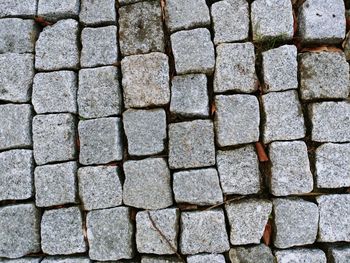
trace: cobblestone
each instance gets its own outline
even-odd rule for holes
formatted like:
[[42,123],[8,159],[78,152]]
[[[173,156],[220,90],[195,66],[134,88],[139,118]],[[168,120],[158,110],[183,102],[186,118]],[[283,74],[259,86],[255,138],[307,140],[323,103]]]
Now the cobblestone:
[[347,262],[350,258],[350,248],[345,246],[346,247],[333,247],[328,250],[329,257],[331,261],[331,262],[338,263]]
[[301,262],[320,263],[326,263],[327,261],[325,253],[322,250],[318,249],[304,249],[300,248],[302,249],[292,249],[276,251],[275,254],[277,262],[277,263],[290,262],[303,263]]
[[37,5],[37,0],[30,0],[26,1],[20,0],[15,0],[7,1],[9,0],[4,0],[0,2],[0,17],[18,16],[21,17],[34,17],[36,13]]
[[190,263],[200,263],[204,262],[219,263],[225,263],[225,257],[221,254],[199,254],[197,255],[188,256],[187,258],[187,262]]
[[89,0],[80,0],[81,2],[79,18],[82,23],[86,25],[92,25],[111,24],[116,22],[116,17],[115,0],[105,0],[101,1]]
[[274,257],[272,253],[270,248],[264,244],[259,244],[261,245],[256,245],[248,247],[238,246],[231,248],[229,252],[229,257],[231,261],[231,263],[239,263],[243,262],[250,263],[255,263],[258,258],[260,263],[270,263],[274,262]]
[[53,21],[69,18],[77,18],[79,14],[80,6],[80,1],[78,0],[64,0],[57,2],[59,1],[53,0],[39,0],[38,3],[38,8],[37,12],[38,16],[44,17],[46,20]]

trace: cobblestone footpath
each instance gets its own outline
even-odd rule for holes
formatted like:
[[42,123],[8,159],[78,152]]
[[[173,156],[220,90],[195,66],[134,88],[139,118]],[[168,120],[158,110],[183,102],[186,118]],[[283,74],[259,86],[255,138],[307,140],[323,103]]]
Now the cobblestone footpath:
[[0,262],[17,263],[84,263],[101,262],[180,263],[350,263],[350,90],[349,72],[350,50],[350,2],[346,0],[165,0],[0,0]]

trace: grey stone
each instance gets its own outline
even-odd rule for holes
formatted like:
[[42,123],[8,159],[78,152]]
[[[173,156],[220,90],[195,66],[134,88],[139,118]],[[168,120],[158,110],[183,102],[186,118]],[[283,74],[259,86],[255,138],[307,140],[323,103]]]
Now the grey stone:
[[135,3],[140,2],[143,0],[118,0],[120,6],[121,4],[121,6],[124,5],[132,4]]
[[308,157],[308,151],[305,142],[301,141],[294,141],[290,142],[272,142],[269,147],[269,155],[271,162],[270,191],[274,196],[284,196],[294,194],[310,193],[313,189],[313,176],[310,169],[310,163]]
[[215,96],[215,108],[216,106],[215,122],[216,140],[219,146],[223,147],[248,143],[259,141],[259,126],[260,122],[259,101],[255,96],[249,95],[231,95],[227,96],[221,95]]
[[327,43],[331,44],[341,42],[345,36],[345,30],[346,26],[345,21],[345,12],[344,1],[340,0],[330,0],[326,1],[310,0],[306,0],[302,5],[299,10],[298,19],[298,28],[299,36],[303,42],[320,43]]
[[63,208],[50,210],[45,210],[41,222],[41,247],[43,252],[47,254],[52,255],[62,254],[62,255],[78,253],[82,253],[86,251],[86,245],[84,240],[82,220],[82,216],[81,212],[78,207],[71,207],[67,208]]
[[37,164],[40,165],[52,162],[55,162],[73,160],[76,156],[76,152],[75,117],[70,114],[50,114],[46,115],[36,115],[33,119],[33,143],[34,157]]
[[4,0],[0,1],[0,17],[9,17],[13,16],[28,17],[34,17],[36,14],[37,4],[37,0]]
[[289,198],[284,199],[281,198],[273,200],[274,212],[274,233],[273,242],[275,247],[280,248],[286,248],[296,246],[311,244],[315,243],[318,227],[319,218],[317,205],[311,202],[305,201],[300,198]]
[[45,71],[51,70],[70,69],[77,69],[79,62],[78,35],[79,28],[78,27],[78,22],[72,19],[68,19],[64,20],[61,20],[51,26],[45,27],[42,32],[41,32],[37,41],[35,51],[36,51],[35,60],[35,69]]
[[122,186],[120,180],[120,170],[118,167],[108,166],[93,166],[89,167],[83,167],[79,168],[78,173],[79,193],[83,206],[85,210],[89,210],[107,208],[118,206],[122,204]]
[[293,140],[303,138],[305,135],[306,127],[305,129],[304,119],[301,106],[298,97],[297,91],[290,91],[269,93],[262,96],[262,102],[264,114],[263,131],[263,141],[266,145],[272,141],[281,140]]
[[164,34],[163,31],[161,7],[159,1],[145,1],[143,2],[137,3],[119,8],[119,37],[120,49],[123,56],[153,52],[164,52],[165,48]]
[[350,33],[348,32],[344,41],[342,45],[343,45],[344,53],[347,61],[349,61],[350,59]]
[[53,21],[69,18],[77,18],[80,10],[80,1],[78,0],[39,0],[38,3],[38,8],[37,12],[38,16],[44,17],[46,19],[44,20]]
[[265,227],[267,223],[269,216],[272,211],[272,204],[270,201],[259,199],[248,199],[243,201],[233,202],[225,205],[225,209],[230,227],[230,241],[232,245],[259,244],[264,232]]
[[216,50],[217,56],[214,77],[214,92],[219,93],[229,91],[233,91],[245,93],[251,93],[257,90],[258,86],[258,79],[255,72],[255,58],[254,47],[251,42],[244,43],[222,44],[218,46]]
[[158,209],[165,208],[173,204],[172,196],[170,172],[165,160],[161,158],[148,158],[148,159],[133,161],[128,161],[124,163],[123,168],[124,168],[125,180],[123,188],[123,201],[125,205],[146,209]]
[[270,248],[264,244],[259,244],[261,245],[257,245],[248,247],[234,247],[230,249],[229,254],[230,262],[233,263],[256,263],[256,260],[259,259],[259,263],[274,263],[274,257],[272,253]]
[[67,163],[53,164],[51,165],[37,166],[34,172],[35,191],[35,198],[36,206],[41,207],[45,207],[54,206],[72,203],[77,203],[77,182],[76,178],[77,166],[76,162],[65,162]]
[[176,257],[165,256],[161,257],[149,256],[142,256],[141,263],[182,263],[183,261]]
[[0,200],[23,200],[32,197],[33,193],[33,166],[34,168],[33,155],[32,150],[9,150],[11,151],[0,152]]
[[0,131],[0,149],[5,150],[13,148],[27,148],[32,146],[31,130],[32,128],[32,116],[33,114],[31,105],[27,104],[4,104],[0,106],[0,118],[1,122]]
[[[174,254],[174,249],[177,250],[177,239],[179,227],[179,218],[180,214],[178,209],[173,208],[171,209],[167,209],[152,211],[142,211],[137,213],[136,218],[136,239],[137,249],[139,253],[146,253],[162,255],[165,254]],[[160,235],[158,231],[161,231],[164,237]],[[155,224],[158,230],[154,227],[153,224]]]
[[124,100],[124,104],[126,108],[139,108],[158,105],[159,106],[167,104],[170,100],[169,75],[169,71],[168,58],[165,54],[156,52],[148,54],[130,56],[123,59],[121,63],[121,67],[123,76],[122,80]]
[[211,253],[221,253],[229,250],[230,247],[226,230],[224,213],[220,208],[215,210],[204,211],[184,212],[181,213],[180,224],[181,233],[180,234],[180,249],[182,254],[195,254],[204,252]]
[[87,214],[87,234],[90,248],[89,251],[89,255],[90,259],[103,261],[110,260],[128,259],[132,258],[134,253],[133,248],[133,239],[134,228],[130,218],[130,208],[124,207],[119,207],[115,208],[92,211]]
[[94,67],[98,66],[115,64],[118,59],[117,34],[117,26],[105,26],[107,27],[89,28],[84,28],[81,34],[82,48],[80,60],[81,67]]
[[171,41],[172,49],[175,61],[175,66],[177,74],[202,73],[211,74],[214,70],[215,61],[214,46],[212,42],[209,30],[204,28],[199,28],[197,29],[187,30],[176,32],[171,35]]
[[231,150],[223,151],[219,150],[216,157],[218,170],[222,189],[224,194],[236,194],[245,195],[258,193],[260,190],[260,178],[259,163],[257,155],[253,146],[252,145],[248,145],[243,147]]
[[78,127],[80,142],[80,151],[79,160],[81,164],[89,165],[92,164],[103,164],[115,161],[120,161],[123,157],[123,144],[121,136],[122,129],[121,124],[120,118],[112,117],[108,118],[103,118],[90,120],[80,121]]
[[173,174],[173,190],[175,197],[175,201],[178,203],[187,203],[199,205],[213,205],[218,204],[223,202],[223,197],[218,175],[216,169],[212,168],[205,169],[184,171],[177,172]]
[[19,204],[0,207],[0,257],[15,258],[21,257],[31,253],[36,253],[40,251],[40,236],[39,232],[40,218],[40,214],[33,204]]
[[60,113],[64,112],[75,113],[77,112],[76,98],[77,88],[77,74],[72,71],[56,71],[58,72],[41,73],[37,73],[34,78],[33,82],[32,101],[34,108],[37,114],[46,113]]
[[331,263],[346,263],[350,261],[350,247],[348,246],[344,246],[342,247],[332,247],[328,249],[328,254]]
[[214,43],[217,45],[221,43],[239,41],[243,41],[248,39],[249,27],[249,6],[247,0],[224,0],[222,1],[216,2],[211,5],[211,15],[213,20],[214,38]]
[[285,45],[280,47],[272,49],[262,53],[262,61],[263,59],[262,67],[264,82],[263,89],[264,93],[278,91],[282,91],[290,89],[298,89],[298,71],[297,52],[297,48],[293,45]]
[[80,22],[86,25],[90,25],[111,24],[116,24],[116,5],[115,7],[116,1],[114,0],[102,0],[98,1],[92,0],[81,0],[81,7],[79,16]]
[[310,119],[312,124],[311,137],[313,141],[322,142],[350,142],[350,102],[343,102],[328,102],[316,103],[309,105],[309,111]]
[[220,254],[197,254],[199,255],[195,255],[189,256],[187,258],[187,263],[201,263],[205,262],[216,263],[226,263],[224,255]]
[[0,100],[15,102],[28,102],[30,99],[30,91],[34,74],[34,58],[32,54],[22,54],[8,53],[6,54],[0,54]]
[[334,194],[332,195],[323,195],[316,198],[319,208],[319,223],[318,242],[336,242],[341,241],[350,242],[350,194]]
[[169,166],[174,169],[183,168],[192,168],[210,166],[215,164],[215,155],[214,134],[213,123],[209,120],[194,120],[194,121],[175,123],[169,125]]
[[130,109],[123,113],[123,122],[124,128],[128,143],[128,153],[131,155],[142,156],[156,154],[161,153],[164,149],[164,144],[166,140],[167,136],[166,127],[166,114],[164,109],[138,110]]
[[43,263],[91,263],[92,261],[88,258],[80,256],[76,257],[71,257],[57,256],[53,256],[51,257],[46,257],[40,262]]
[[188,74],[190,75],[176,76],[172,79],[170,113],[178,115],[182,117],[209,117],[209,102],[207,86],[207,77],[203,74]]
[[79,115],[85,118],[93,118],[106,117],[112,115],[118,115],[121,113],[122,103],[122,93],[118,78],[120,76],[116,67],[110,66],[102,67],[90,69],[81,69],[79,72],[79,87],[77,97],[78,97],[77,101],[79,110]]
[[42,258],[38,257],[21,257],[23,258],[15,259],[1,259],[0,257],[0,262],[3,263],[38,263],[42,262]]
[[300,81],[301,98],[305,100],[320,99],[326,99],[347,98],[350,92],[350,82],[349,65],[346,60],[344,52],[323,52],[317,53],[311,52],[300,54]]
[[254,41],[264,41],[270,39],[275,39],[288,40],[292,39],[294,32],[294,24],[292,4],[290,0],[255,0],[251,6],[251,14],[253,37]]
[[299,249],[298,248],[296,249],[278,250],[275,252],[275,256],[278,263],[290,262],[301,263],[307,262],[310,263],[327,263],[326,255],[325,254],[322,250],[318,249],[307,249],[303,248]]
[[190,1],[184,0],[168,0],[165,7],[165,20],[167,24],[168,29],[172,32],[180,30],[206,26],[210,24],[210,18],[209,9],[207,5],[205,0],[194,0]]

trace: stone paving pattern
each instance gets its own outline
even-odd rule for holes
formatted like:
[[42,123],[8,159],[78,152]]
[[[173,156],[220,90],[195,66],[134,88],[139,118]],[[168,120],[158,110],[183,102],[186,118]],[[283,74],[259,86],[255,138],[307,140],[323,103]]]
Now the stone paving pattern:
[[[350,255],[350,49],[350,4],[348,0],[122,0],[0,0],[0,263],[82,263],[103,262],[180,263],[350,263]],[[264,148],[268,158],[263,157]]]

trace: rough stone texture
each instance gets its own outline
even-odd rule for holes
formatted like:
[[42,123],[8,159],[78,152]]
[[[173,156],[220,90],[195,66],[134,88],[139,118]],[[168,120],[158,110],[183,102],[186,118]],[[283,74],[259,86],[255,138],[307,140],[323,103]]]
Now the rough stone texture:
[[70,114],[50,114],[46,115],[36,115],[33,119],[33,143],[34,157],[37,164],[40,165],[52,162],[55,162],[73,160],[76,156],[76,132],[75,117]]
[[134,230],[130,217],[130,209],[126,207],[119,207],[115,208],[92,211],[87,214],[87,234],[90,248],[89,251],[89,255],[90,259],[103,261],[110,260],[128,259],[133,257],[134,252],[133,249],[133,243],[132,239]]
[[311,263],[327,263],[326,255],[325,254],[322,250],[318,249],[306,249],[302,248],[300,249],[276,250],[275,254],[275,258],[276,256],[277,263],[289,263],[287,262],[304,263],[306,262]]
[[89,28],[84,28],[81,34],[82,48],[80,60],[81,67],[94,67],[104,65],[110,65],[116,63],[118,59],[117,34],[117,26],[105,26],[107,27]]
[[167,26],[171,32],[198,27],[202,27],[206,26],[210,24],[210,18],[209,9],[207,5],[205,0],[190,0],[192,1],[184,0],[168,0],[165,7],[165,17]]
[[271,193],[276,196],[284,196],[294,194],[310,193],[313,189],[313,176],[310,169],[310,163],[308,157],[308,151],[305,142],[301,141],[294,141],[290,142],[272,142],[269,147],[269,156],[272,164],[271,168],[270,189]]
[[43,262],[42,259],[43,258],[37,257],[22,257],[24,258],[14,259],[1,259],[0,257],[0,262],[3,263],[38,263]]
[[301,70],[300,72],[301,82],[300,86],[301,94],[301,98],[305,100],[320,99],[326,99],[347,98],[350,92],[350,82],[349,65],[346,60],[344,52],[321,52],[319,53],[308,53],[300,54],[300,66]]
[[319,217],[318,214],[318,209],[317,205],[311,202],[305,201],[300,198],[280,199],[273,199],[274,213],[274,239],[273,237],[274,246],[278,248],[286,248],[296,246],[311,244],[315,242],[318,228]]
[[229,256],[231,263],[256,263],[256,260],[259,259],[259,263],[273,263],[274,261],[274,257],[272,253],[270,248],[264,244],[259,244],[261,245],[257,245],[248,247],[235,247],[231,248],[229,252]]
[[165,47],[161,11],[161,7],[159,1],[146,1],[137,3],[119,8],[119,39],[121,52],[123,56],[153,52],[164,52]]
[[124,128],[128,143],[128,153],[131,155],[142,156],[156,154],[161,153],[164,149],[164,145],[166,141],[167,136],[166,127],[167,129],[166,118],[166,114],[164,109],[138,110],[130,109],[123,113],[123,122]]
[[16,258],[24,256],[31,253],[36,253],[40,251],[40,236],[39,232],[40,218],[39,212],[33,204],[19,204],[0,207],[0,257]]
[[1,122],[0,131],[0,150],[4,150],[14,148],[26,148],[32,145],[31,131],[32,127],[32,109],[31,105],[27,104],[5,104],[0,106],[0,118]]
[[178,115],[182,117],[209,117],[209,102],[207,86],[207,77],[203,74],[188,74],[190,75],[176,76],[172,79],[170,110],[172,114]]
[[90,69],[81,69],[79,72],[79,87],[77,96],[77,100],[79,111],[79,115],[85,118],[93,118],[106,117],[112,115],[118,115],[121,113],[122,103],[122,91],[118,80],[119,76],[117,68],[112,66],[105,67],[102,67]]
[[86,25],[90,25],[111,24],[116,24],[116,6],[115,8],[116,0],[101,0],[97,1],[93,0],[81,0],[81,8],[79,16],[80,22]]
[[[343,47],[345,56],[347,61],[349,61],[350,59],[350,33],[348,32],[346,36],[346,38],[343,43]],[[348,12],[349,14],[347,19],[350,19],[350,12]]]
[[187,203],[199,205],[213,205],[218,204],[223,202],[223,197],[218,175],[216,169],[212,168],[205,169],[184,171],[177,172],[173,174],[173,190],[175,197],[175,201],[178,203]]
[[[142,211],[137,213],[136,218],[136,239],[137,249],[139,253],[161,254],[174,254],[173,248],[177,249],[177,240],[179,224],[179,218],[180,214],[178,209],[172,209],[168,209],[152,211]],[[164,236],[160,236],[158,231],[154,227],[151,219]],[[170,246],[168,242],[172,245]]]
[[93,167],[83,167],[79,168],[78,172],[79,192],[80,198],[83,204],[84,210],[89,210],[106,208],[118,206],[122,204],[122,185],[120,181],[120,170],[118,167],[108,166],[95,166]]
[[[172,49],[175,61],[175,66],[177,74],[198,73],[205,73],[209,74],[214,71],[215,61],[214,46],[212,42],[209,30],[204,28],[199,28],[197,29],[187,30],[176,32],[171,35],[171,41]],[[191,52],[187,51],[191,50]]]
[[187,263],[201,263],[205,262],[216,263],[226,263],[224,255],[220,254],[197,254],[199,255],[195,255],[189,256],[187,258]]
[[193,168],[215,165],[215,153],[214,136],[213,123],[209,120],[193,120],[195,121],[175,123],[169,125],[169,166],[174,169],[183,168]]
[[180,249],[183,254],[193,254],[205,252],[210,253],[221,253],[229,250],[230,247],[225,226],[225,219],[223,211],[220,209],[215,210],[206,211],[184,212],[181,213],[180,224],[181,233],[180,238]]
[[217,165],[222,189],[224,194],[238,194],[243,195],[259,193],[260,189],[260,178],[259,163],[257,155],[253,146],[251,144],[234,150],[220,151],[222,150],[217,151]]
[[141,263],[182,263],[183,261],[176,257],[162,257],[146,256],[142,256]]
[[293,15],[292,4],[290,0],[255,0],[251,6],[251,14],[253,37],[254,41],[263,41],[269,39],[275,39],[288,40],[292,38],[294,33],[294,27],[293,29],[294,22]]
[[77,18],[80,10],[80,1],[78,0],[39,0],[38,3],[38,8],[37,12],[38,16],[44,17],[45,20],[54,21],[62,19],[71,18]]
[[164,54],[156,52],[157,53],[153,53],[142,55],[135,55],[124,58],[121,63],[121,67],[123,76],[122,80],[124,100],[124,104],[126,108],[132,108],[130,107],[139,108],[158,105],[160,106],[167,104],[170,100],[169,77],[169,72],[168,57]]
[[30,90],[32,83],[32,79],[34,76],[34,58],[32,54],[22,54],[9,53],[5,54],[0,54],[0,100],[8,101],[13,102],[26,102],[30,100]]
[[36,43],[35,52],[36,52],[35,59],[35,69],[45,71],[49,70],[70,69],[76,69],[79,64],[78,35],[78,22],[72,19],[68,19],[66,20],[61,20],[51,26],[46,26],[40,34],[38,39]]
[[64,163],[49,165],[40,166],[36,167],[34,174],[35,190],[36,195],[35,198],[36,206],[41,207],[46,207],[67,204],[72,203],[76,203],[77,199],[77,188],[76,190],[77,182],[76,178],[77,166],[77,162],[67,162]]
[[350,248],[349,246],[345,246],[343,247],[332,247],[328,249],[328,254],[331,263],[345,263],[350,261]]
[[37,0],[4,0],[0,1],[0,17],[9,17],[13,16],[28,17],[34,17],[36,14],[37,4]]
[[312,124],[311,137],[313,141],[322,142],[350,142],[350,102],[323,102],[321,103],[316,103],[309,105],[309,113],[310,119]]
[[328,43],[328,44],[341,42],[345,35],[345,11],[344,2],[341,0],[328,0],[324,1],[312,0],[306,0],[302,5],[299,10],[298,19],[298,28],[299,36],[303,42],[320,43]]
[[319,223],[318,242],[334,242],[343,241],[350,242],[350,194],[334,194],[332,195],[323,195],[316,198],[319,208]]
[[229,203],[225,207],[230,227],[230,241],[232,245],[259,244],[264,232],[265,227],[272,210],[272,204],[270,201],[258,199],[248,199],[242,201]]
[[64,112],[75,113],[77,112],[76,98],[77,88],[77,74],[72,71],[56,71],[58,72],[41,73],[37,73],[34,78],[33,83],[32,102],[35,110],[37,114],[48,113],[60,113]]
[[123,201],[125,205],[146,209],[159,209],[168,207],[173,204],[169,169],[165,160],[161,158],[148,158],[148,159],[133,161],[128,161],[124,163],[123,168],[124,168],[125,180],[123,188]]
[[263,95],[262,100],[263,109],[265,117],[265,120],[263,124],[263,140],[265,144],[278,140],[291,140],[303,138],[305,135],[305,130],[304,119],[300,103],[298,99],[298,95],[296,91],[287,91],[283,92],[275,92]]
[[298,88],[298,71],[297,52],[297,48],[293,45],[285,45],[280,47],[272,49],[262,53],[262,69],[264,81],[263,90],[266,94],[268,92],[281,91]]
[[40,262],[43,263],[91,263],[91,260],[87,258],[79,256],[77,257],[70,257],[58,256],[54,256],[52,257],[46,257]]
[[219,146],[223,147],[248,143],[259,141],[259,130],[260,116],[258,99],[254,96],[248,95],[230,95],[228,96],[220,95],[215,97],[215,108],[216,106],[215,122],[216,140]]
[[255,56],[253,43],[246,43],[220,44],[216,50],[217,56],[214,77],[214,92],[219,93],[229,91],[233,91],[245,93],[251,93],[257,90],[258,84],[258,79],[255,72]]
[[110,162],[122,160],[123,154],[123,145],[121,135],[122,130],[121,123],[121,118],[111,117],[109,118],[103,118],[90,120],[80,121],[78,127],[80,143],[80,149],[79,162],[86,165],[95,164],[105,164]]

